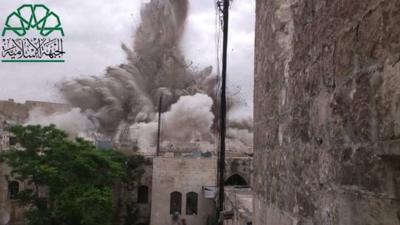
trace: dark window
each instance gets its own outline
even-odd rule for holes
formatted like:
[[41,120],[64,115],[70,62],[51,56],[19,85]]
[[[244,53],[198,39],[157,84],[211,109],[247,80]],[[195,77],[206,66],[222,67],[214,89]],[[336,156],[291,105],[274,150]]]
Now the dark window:
[[17,138],[13,136],[10,136],[9,139],[9,145],[12,146],[16,145],[17,143]]
[[139,186],[138,191],[137,202],[143,204],[147,204],[148,202],[148,193],[149,195],[148,187],[146,186]]
[[177,213],[181,214],[182,196],[183,195],[179,192],[172,192],[170,195],[170,214],[174,214]]
[[12,181],[8,183],[8,191],[9,199],[16,199],[19,191],[19,183],[16,181]]
[[186,194],[186,214],[189,215],[197,215],[198,201],[198,194],[194,192],[190,192]]
[[235,174],[231,176],[225,181],[224,185],[229,186],[246,186],[248,185],[246,181],[245,182],[244,178],[237,174]]

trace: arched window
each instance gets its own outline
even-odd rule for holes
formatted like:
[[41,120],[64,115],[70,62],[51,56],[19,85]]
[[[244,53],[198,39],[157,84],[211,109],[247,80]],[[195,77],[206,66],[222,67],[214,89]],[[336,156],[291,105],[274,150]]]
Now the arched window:
[[143,185],[138,187],[138,191],[137,202],[143,204],[147,204],[148,202],[148,193],[149,195],[148,187]]
[[189,215],[197,215],[198,211],[198,194],[194,192],[190,192],[186,194],[186,214]]
[[176,212],[180,214],[181,214],[182,196],[183,195],[179,192],[172,192],[170,195],[170,214],[175,214]]
[[235,174],[231,176],[225,181],[224,185],[229,186],[246,186],[248,185],[244,178],[237,174]]
[[16,181],[10,181],[8,184],[8,193],[9,199],[16,199],[19,191],[19,183]]

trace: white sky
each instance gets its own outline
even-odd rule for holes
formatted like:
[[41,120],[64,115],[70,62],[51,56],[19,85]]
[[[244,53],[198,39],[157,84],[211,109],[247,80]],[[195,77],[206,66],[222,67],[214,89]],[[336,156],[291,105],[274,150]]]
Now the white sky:
[[[3,29],[6,17],[24,3],[37,4],[44,4],[60,16],[65,35],[64,39],[65,63],[0,63],[0,99],[7,99],[11,98],[21,102],[27,100],[62,101],[54,85],[61,80],[81,76],[102,76],[107,66],[120,64],[125,62],[125,56],[120,47],[122,42],[131,46],[133,34],[136,26],[140,21],[139,13],[141,4],[149,0],[115,0],[111,1],[101,0],[66,0],[62,1],[50,0],[33,1],[29,0],[21,0],[19,1],[1,1],[0,6],[0,29]],[[234,91],[241,89],[239,97],[246,101],[246,105],[239,110],[237,114],[252,114],[253,82],[253,69],[255,4],[254,0],[234,0],[230,13],[230,25],[228,61],[228,84]],[[216,69],[217,60],[216,55],[216,14],[214,5],[216,0],[191,0],[188,22],[182,45],[188,61],[192,61],[194,66],[201,68],[211,65]]]

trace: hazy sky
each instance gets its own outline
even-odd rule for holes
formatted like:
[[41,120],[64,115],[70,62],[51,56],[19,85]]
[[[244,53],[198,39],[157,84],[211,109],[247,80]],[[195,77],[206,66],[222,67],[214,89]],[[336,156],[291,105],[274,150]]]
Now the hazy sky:
[[[0,6],[0,25],[2,30],[7,15],[24,3],[37,4],[44,4],[60,16],[65,35],[64,39],[65,63],[0,63],[0,99],[6,99],[13,98],[18,101],[32,100],[51,101],[63,101],[54,85],[61,80],[81,76],[102,76],[107,66],[120,64],[125,62],[125,56],[120,47],[122,42],[132,47],[132,40],[135,28],[140,21],[140,10],[141,4],[150,0],[115,0],[111,1],[87,0],[66,0],[62,1],[50,0],[34,1],[21,0],[17,1],[1,1]],[[253,62],[255,5],[254,0],[234,0],[230,13],[230,27],[228,77],[228,84],[234,92],[240,91],[239,97],[246,101],[247,105],[239,111],[250,115],[252,106],[253,86]],[[217,61],[216,37],[217,25],[215,5],[215,0],[191,0],[186,30],[182,44],[187,60],[200,68],[211,65],[216,69]]]

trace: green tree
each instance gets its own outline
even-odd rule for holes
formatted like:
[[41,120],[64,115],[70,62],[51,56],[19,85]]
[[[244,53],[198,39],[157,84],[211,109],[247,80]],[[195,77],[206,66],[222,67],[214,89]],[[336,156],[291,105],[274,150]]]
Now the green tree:
[[28,126],[17,126],[10,128],[10,132],[15,136],[18,143],[17,147],[3,153],[1,157],[12,169],[12,175],[16,180],[28,182],[30,187],[22,191],[18,195],[19,202],[27,208],[26,217],[28,225],[111,225],[117,213],[113,204],[113,187],[140,179],[143,172],[143,166],[146,161],[142,156],[137,156],[128,157],[114,150],[99,150],[92,143],[79,138],[74,140],[69,139],[64,131],[56,129],[53,125],[45,127],[30,125]]

